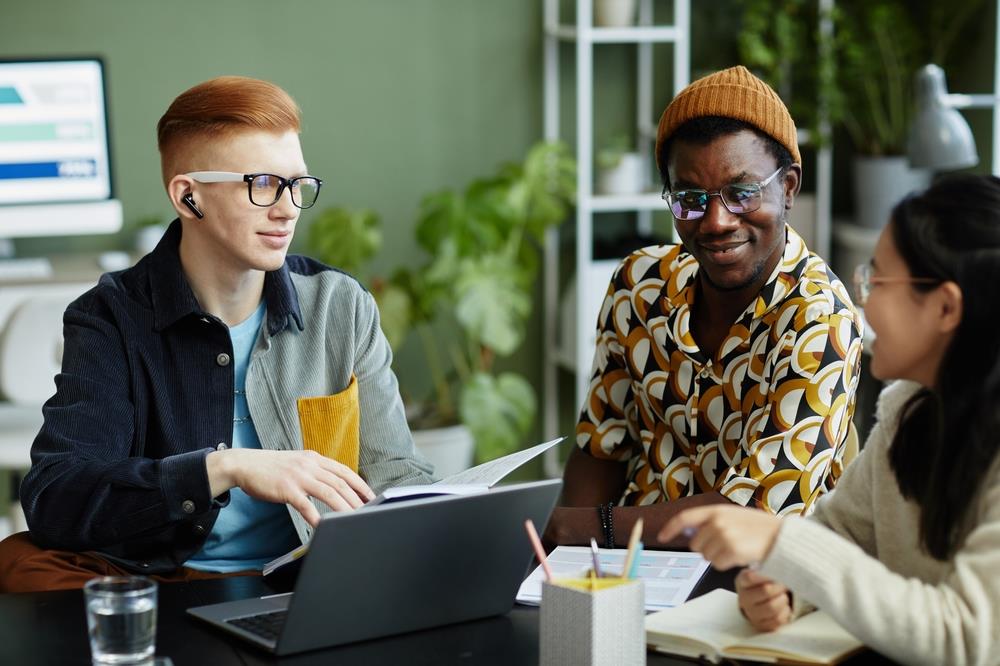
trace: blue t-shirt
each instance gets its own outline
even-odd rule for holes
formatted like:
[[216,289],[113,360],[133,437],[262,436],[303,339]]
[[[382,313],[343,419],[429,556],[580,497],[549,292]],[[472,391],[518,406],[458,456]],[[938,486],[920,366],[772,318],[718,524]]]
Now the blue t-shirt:
[[[300,545],[300,541],[296,533],[285,505],[262,501],[251,497],[238,487],[230,490],[230,503],[222,509],[201,551],[185,562],[185,566],[195,569],[218,572],[229,572],[254,569],[259,570],[269,561]],[[246,376],[252,351],[265,315],[264,301],[246,321],[229,328],[233,349],[233,360],[235,378],[233,436],[232,447],[260,449],[261,445],[250,414],[245,392]]]

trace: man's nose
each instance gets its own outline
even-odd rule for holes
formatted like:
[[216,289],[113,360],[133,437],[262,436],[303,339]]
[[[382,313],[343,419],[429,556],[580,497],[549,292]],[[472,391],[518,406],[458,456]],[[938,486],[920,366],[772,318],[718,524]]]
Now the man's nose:
[[299,210],[294,204],[292,198],[292,192],[290,187],[285,187],[278,199],[271,207],[274,213],[284,218],[293,218],[297,216]]
[[717,194],[710,197],[706,205],[706,210],[699,222],[699,232],[711,235],[719,235],[731,232],[740,222],[740,216],[730,212],[723,202],[721,196]]

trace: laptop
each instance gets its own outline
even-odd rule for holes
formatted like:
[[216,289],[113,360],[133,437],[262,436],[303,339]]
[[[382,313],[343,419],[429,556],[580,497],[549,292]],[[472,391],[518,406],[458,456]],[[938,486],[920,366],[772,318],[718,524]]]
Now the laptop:
[[324,517],[316,528],[292,593],[193,607],[188,613],[280,656],[501,614],[509,612],[533,554],[523,523],[529,518],[542,530],[557,500],[562,481],[556,479],[495,487],[480,494],[439,496],[388,503]]

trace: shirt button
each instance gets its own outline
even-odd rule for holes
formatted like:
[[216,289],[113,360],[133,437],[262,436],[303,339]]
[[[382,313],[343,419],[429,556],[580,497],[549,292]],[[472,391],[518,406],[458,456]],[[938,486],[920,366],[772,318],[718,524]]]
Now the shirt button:
[[183,500],[181,507],[185,514],[192,514],[195,510],[195,503],[190,500]]
[[217,451],[222,451],[227,449],[227,445],[223,442],[219,442],[216,447]]
[[225,353],[221,353],[216,356],[216,361],[219,366],[228,366],[230,362],[230,356]]

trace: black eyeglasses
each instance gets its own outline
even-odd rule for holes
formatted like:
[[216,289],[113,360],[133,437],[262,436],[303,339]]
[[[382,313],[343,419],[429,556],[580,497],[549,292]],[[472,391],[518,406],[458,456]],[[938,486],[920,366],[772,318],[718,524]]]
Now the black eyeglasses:
[[280,198],[286,187],[290,190],[293,205],[301,209],[307,209],[315,205],[323,180],[312,176],[301,176],[288,179],[272,174],[243,174],[234,172],[214,171],[201,171],[184,174],[200,183],[237,182],[243,181],[247,183],[249,198],[252,204],[261,207],[273,206]]
[[759,182],[739,183],[731,183],[714,192],[709,192],[703,189],[690,189],[671,191],[664,190],[661,196],[667,203],[674,217],[680,220],[693,220],[702,217],[706,212],[709,199],[714,196],[719,196],[726,209],[735,214],[743,214],[752,212],[760,208],[762,200],[762,190],[778,176],[783,167],[779,168],[764,180]]

